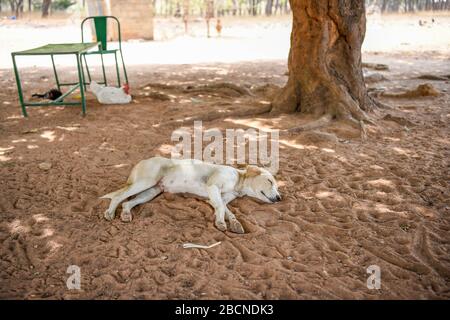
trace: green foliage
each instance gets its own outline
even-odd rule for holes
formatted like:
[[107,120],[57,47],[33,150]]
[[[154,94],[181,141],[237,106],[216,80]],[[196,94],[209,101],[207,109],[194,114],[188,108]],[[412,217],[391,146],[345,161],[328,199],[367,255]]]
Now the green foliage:
[[53,11],[54,10],[59,10],[63,11],[70,7],[71,6],[76,4],[76,1],[66,0],[53,0],[51,6]]
[[[71,6],[76,4],[76,0],[53,0],[51,4],[51,6],[52,10],[59,11],[63,11],[67,9]],[[43,10],[42,9],[42,0],[34,0],[33,2],[32,0],[33,9],[37,11]]]

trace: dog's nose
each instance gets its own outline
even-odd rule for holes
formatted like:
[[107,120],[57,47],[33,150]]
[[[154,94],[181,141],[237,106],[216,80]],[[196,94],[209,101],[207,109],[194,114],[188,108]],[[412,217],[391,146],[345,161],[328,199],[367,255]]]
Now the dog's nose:
[[281,201],[281,197],[282,196],[278,195],[276,197],[277,202]]

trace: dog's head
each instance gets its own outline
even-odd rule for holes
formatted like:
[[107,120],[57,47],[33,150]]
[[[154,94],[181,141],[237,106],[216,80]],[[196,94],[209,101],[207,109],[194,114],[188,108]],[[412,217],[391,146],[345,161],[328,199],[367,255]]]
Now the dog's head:
[[246,168],[244,175],[244,185],[245,193],[249,196],[256,198],[264,202],[269,203],[273,203],[281,201],[281,197],[278,191],[277,183],[272,174],[268,170],[251,165]]

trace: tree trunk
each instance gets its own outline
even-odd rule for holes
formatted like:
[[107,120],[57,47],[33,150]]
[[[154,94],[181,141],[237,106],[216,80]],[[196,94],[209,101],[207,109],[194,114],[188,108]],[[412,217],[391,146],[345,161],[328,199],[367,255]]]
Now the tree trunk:
[[278,11],[279,7],[279,0],[275,0],[275,10],[274,14],[276,15]]
[[287,1],[289,0],[285,0],[284,3],[284,12],[285,14],[289,13],[288,6],[289,1],[290,1],[292,0]]
[[383,13],[385,12],[387,7],[388,1],[389,0],[384,0],[382,1],[381,12]]
[[189,13],[190,9],[190,0],[184,0],[183,5],[183,20],[185,27],[185,34],[189,33],[188,32]]
[[209,39],[210,35],[210,20],[214,18],[214,0],[207,0],[206,3],[205,14],[205,18],[207,26],[207,36]]
[[237,0],[232,0],[232,15],[235,16],[236,16],[238,6],[237,4]]
[[[19,19],[23,12],[23,0],[15,0],[14,3],[14,7],[13,11],[15,16],[16,16],[16,19]],[[13,6],[12,7],[13,9]]]
[[362,71],[361,48],[365,33],[365,12],[364,1],[358,0],[290,0],[291,9],[293,13],[293,25],[291,35],[291,46],[288,60],[289,78],[287,83],[272,103],[272,113],[299,111],[329,118],[342,118],[361,121],[367,120],[364,110],[369,110],[374,102],[367,94]]
[[44,18],[48,17],[49,13],[49,9],[51,4],[51,0],[43,0],[42,9],[42,17]]
[[265,9],[265,13],[267,16],[271,16],[272,14],[273,0],[267,0]]

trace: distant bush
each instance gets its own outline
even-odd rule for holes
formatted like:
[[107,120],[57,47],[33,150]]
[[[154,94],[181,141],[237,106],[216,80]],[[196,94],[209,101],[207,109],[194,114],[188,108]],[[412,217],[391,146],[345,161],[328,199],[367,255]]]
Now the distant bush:
[[53,11],[54,10],[58,10],[63,11],[65,10],[76,3],[76,1],[66,0],[53,0],[51,6]]
[[[51,9],[55,11],[64,11],[70,7],[71,6],[76,4],[76,1],[72,0],[53,0],[51,3]],[[38,11],[42,10],[42,1],[33,1],[33,9]]]

